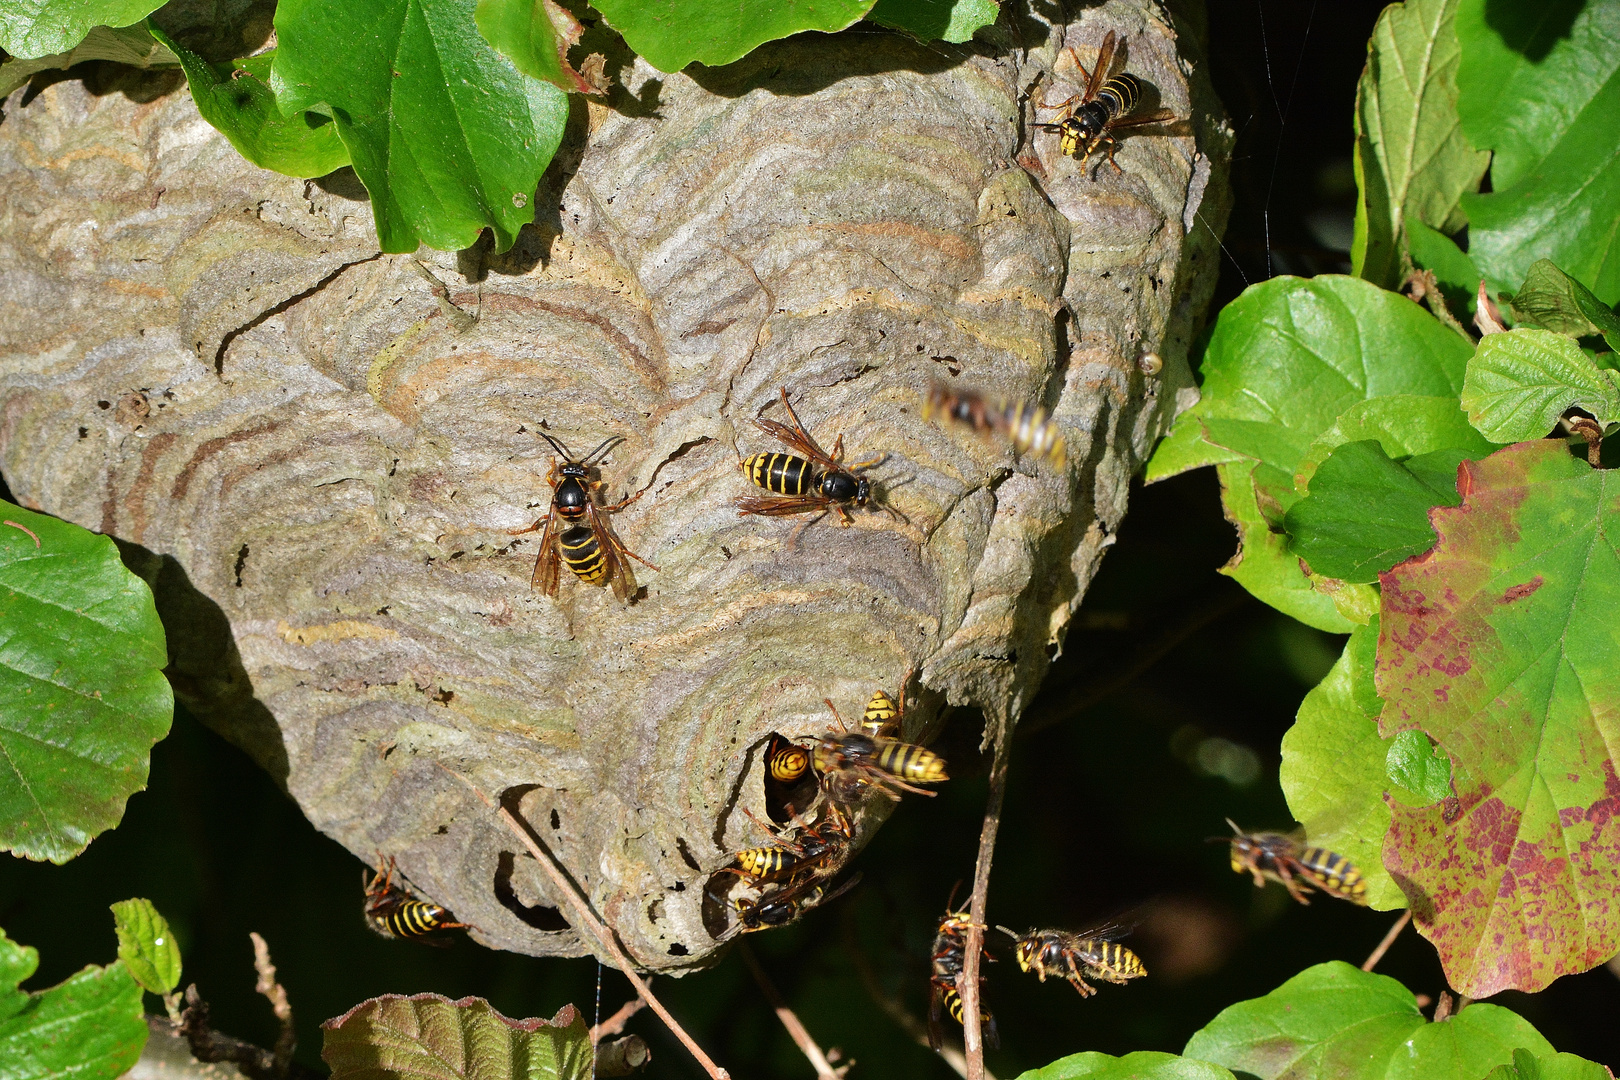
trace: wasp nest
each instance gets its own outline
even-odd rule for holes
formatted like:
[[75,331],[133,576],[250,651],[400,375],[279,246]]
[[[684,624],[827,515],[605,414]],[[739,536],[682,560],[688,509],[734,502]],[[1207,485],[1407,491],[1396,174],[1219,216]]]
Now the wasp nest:
[[[907,734],[926,730],[943,702],[978,706],[1003,723],[1031,697],[1124,510],[1129,476],[1193,389],[1185,354],[1213,285],[1228,136],[1166,13],[1149,0],[1112,0],[1064,26],[1009,15],[972,47],[922,46],[894,33],[801,34],[724,68],[666,77],[637,62],[607,105],[582,107],[538,199],[538,219],[509,253],[379,255],[364,192],[347,172],[309,183],[255,169],[200,119],[186,93],[93,95],[75,81],[12,97],[0,135],[0,261],[8,267],[0,336],[0,462],[20,501],[117,537],[159,595],[181,700],[274,773],[317,827],[368,861],[391,854],[416,890],[451,909],[486,945],[546,956],[593,950],[532,860],[470,790],[473,784],[520,815],[647,969],[699,966],[718,946],[700,916],[702,885],[732,850],[762,842],[761,743],[772,729],[793,737],[827,728],[826,696],[847,711],[918,670]],[[536,534],[516,535],[550,506],[545,433],[580,451],[621,434],[599,471],[605,497],[642,496],[612,519],[626,546],[650,561],[633,604],[564,575],[555,601],[529,589]],[[885,457],[866,474],[895,515],[857,510],[852,528],[818,522],[788,544],[795,518],[738,517],[739,456],[779,448],[752,421],[782,417],[780,387],[824,445],[842,433],[851,458]],[[1029,98],[1073,90],[1065,44],[1088,62],[1110,29],[1157,106],[1187,120],[1124,136],[1113,167],[1063,158]],[[1046,404],[1066,430],[1068,466],[1017,461],[1004,444],[923,421],[920,408],[934,380]]]

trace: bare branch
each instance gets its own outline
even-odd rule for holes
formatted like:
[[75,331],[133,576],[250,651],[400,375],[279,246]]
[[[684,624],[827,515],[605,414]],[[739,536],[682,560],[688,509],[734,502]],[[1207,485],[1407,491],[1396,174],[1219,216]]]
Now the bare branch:
[[258,977],[254,989],[268,999],[281,1028],[273,1052],[273,1069],[278,1076],[285,1076],[296,1047],[296,1026],[287,993],[277,980],[277,973],[264,939],[255,932],[250,932],[254,953],[254,966]]
[[758,962],[747,942],[743,942],[738,945],[738,950],[785,1029],[816,1071],[818,1077],[827,1080],[840,1080],[848,1069],[848,1065],[835,1070],[795,1013],[786,1004]]
[[1371,971],[1381,959],[1410,920],[1412,913],[1408,908],[1386,934],[1382,940],[1361,966],[1362,972]]
[[629,1020],[647,1004],[644,999],[637,997],[628,1001],[606,1020],[590,1028],[590,1040],[594,1045],[604,1038],[621,1034]]
[[964,1048],[967,1061],[966,1080],[982,1080],[985,1076],[981,1027],[981,1009],[979,999],[979,973],[986,916],[988,881],[1004,798],[1013,721],[1010,717],[999,726],[994,756],[989,775],[989,790],[981,834],[970,906],[970,921],[965,944],[966,953],[963,971],[957,976],[957,986],[963,1007]]

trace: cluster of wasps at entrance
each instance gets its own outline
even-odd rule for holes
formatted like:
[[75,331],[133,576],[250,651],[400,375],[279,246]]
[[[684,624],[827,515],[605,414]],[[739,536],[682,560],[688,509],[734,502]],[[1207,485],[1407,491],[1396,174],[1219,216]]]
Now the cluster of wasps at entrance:
[[794,740],[772,731],[764,748],[764,801],[769,823],[753,818],[768,838],[766,843],[736,852],[710,878],[704,890],[705,920],[717,940],[786,924],[847,891],[860,879],[858,873],[834,884],[852,856],[858,810],[870,794],[898,801],[903,791],[932,796],[933,792],[918,786],[947,780],[946,762],[927,748],[900,740],[904,714],[904,682],[898,702],[881,689],[872,694],[858,727],[851,731],[830,699],[823,700],[833,714],[834,724],[820,735]]

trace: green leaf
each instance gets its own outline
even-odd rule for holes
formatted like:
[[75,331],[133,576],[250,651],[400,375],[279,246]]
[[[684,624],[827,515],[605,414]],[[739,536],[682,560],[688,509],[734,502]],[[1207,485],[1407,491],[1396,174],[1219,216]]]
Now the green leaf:
[[1469,422],[1456,396],[1426,396],[1401,394],[1375,398],[1352,405],[1311,444],[1294,477],[1296,488],[1306,492],[1319,464],[1343,444],[1370,439],[1377,441],[1389,457],[1398,460],[1452,448],[1466,450],[1473,458],[1482,457],[1500,447],[1481,436]]
[[999,15],[1000,7],[996,0],[878,0],[866,17],[872,22],[904,31],[921,41],[940,40],[955,43],[966,43],[976,31],[994,23]]
[[137,898],[111,904],[118,941],[118,957],[129,969],[133,978],[144,990],[160,995],[171,993],[178,985],[181,969],[181,959],[178,945],[168,924],[148,900]]
[[1367,63],[1358,85],[1355,116],[1356,150],[1360,180],[1352,263],[1355,275],[1390,289],[1401,285],[1406,223],[1418,221],[1450,233],[1467,224],[1458,206],[1460,195],[1477,190],[1490,156],[1471,147],[1462,132],[1457,113],[1456,70],[1460,53],[1453,24],[1458,0],[1411,0],[1386,7],[1375,25]]
[[1452,987],[1475,998],[1507,989],[1540,990],[1560,975],[1587,969],[1620,952],[1620,812],[1620,785],[1612,748],[1620,746],[1620,671],[1613,614],[1620,602],[1620,480],[1575,458],[1562,441],[1523,442],[1464,467],[1463,504],[1431,515],[1440,539],[1431,553],[1382,575],[1383,611],[1377,668],[1384,733],[1420,729],[1448,751],[1458,798],[1418,809],[1396,805],[1384,850],[1385,865],[1402,881],[1420,930],[1435,944]]
[[93,27],[81,43],[68,51],[29,59],[7,59],[0,63],[0,98],[4,98],[39,71],[69,68],[76,64],[93,60],[103,60],[143,68],[176,65],[177,58],[149,34],[144,24],[138,23],[123,28]]
[[1367,440],[1345,444],[1335,449],[1312,477],[1310,494],[1287,511],[1285,525],[1290,537],[1290,549],[1308,562],[1313,572],[1353,583],[1370,583],[1397,563],[1431,548],[1435,536],[1427,514],[1434,505],[1456,505],[1455,480],[1450,487],[1432,485],[1402,464],[1392,461],[1377,441]]
[[349,163],[349,156],[329,118],[308,112],[283,117],[268,83],[275,51],[227,64],[209,64],[196,54],[171,40],[159,27],[149,24],[151,35],[178,56],[195,103],[204,120],[221,132],[242,156],[258,166],[287,175],[305,178],[323,176]]
[[96,834],[119,823],[127,797],[145,787],[150,748],[168,732],[173,708],[172,692],[161,671],[167,664],[164,633],[148,586],[124,567],[112,541],[71,524],[0,501],[0,719],[0,846],[31,859],[64,862],[81,852]]
[[844,29],[865,16],[873,0],[744,0],[732,3],[717,3],[712,0],[602,0],[594,5],[637,53],[662,72],[675,73],[694,61],[711,67],[732,63],[765,42],[809,30],[832,32]]
[[1620,420],[1620,388],[1613,374],[1602,369],[1569,337],[1540,329],[1517,329],[1483,337],[1468,365],[1460,400],[1471,422],[1485,437],[1501,444],[1545,438],[1566,410],[1576,406],[1591,414],[1603,427]]
[[1543,259],[1531,265],[1523,285],[1510,302],[1515,319],[1529,322],[1551,331],[1576,337],[1602,335],[1612,350],[1620,351],[1620,315],[1603,303],[1585,286],[1559,269],[1552,261]]
[[[1251,287],[1221,311],[1203,356],[1201,401],[1181,416],[1148,468],[1150,482],[1199,465],[1222,463],[1227,515],[1239,525],[1244,549],[1226,571],[1264,601],[1320,629],[1346,633],[1352,625],[1308,581],[1281,536],[1266,534],[1299,496],[1293,479],[1315,440],[1355,403],[1388,395],[1457,396],[1469,353],[1469,344],[1408,299],[1355,278],[1331,275],[1308,280],[1281,276]],[[1241,455],[1258,463],[1246,469],[1235,463]],[[1246,476],[1254,490],[1245,492],[1239,478]]]
[[282,113],[289,115],[327,105],[357,174],[369,192],[383,252],[413,252],[421,242],[446,251],[470,247],[484,227],[492,230],[497,252],[510,248],[520,227],[534,219],[533,196],[541,176],[559,144],[568,111],[566,95],[554,86],[523,76],[481,37],[473,21],[473,0],[359,0],[347,5],[315,0],[281,0],[274,15],[279,44],[270,81]]
[[138,22],[163,5],[161,0],[9,0],[0,10],[0,49],[17,58],[34,59],[71,50],[96,26],[123,27]]
[[1470,223],[1470,256],[1496,290],[1508,290],[1523,279],[1533,260],[1547,257],[1590,286],[1606,304],[1620,299],[1620,147],[1620,6],[1608,0],[1552,0],[1536,4],[1505,4],[1484,0],[1461,0],[1455,26],[1463,53],[1457,76],[1462,127],[1472,145],[1493,150],[1491,194],[1466,196],[1462,202]]
[[1406,223],[1410,254],[1415,265],[1433,273],[1450,310],[1460,320],[1466,320],[1476,307],[1480,273],[1469,258],[1450,237],[1415,219],[1409,219]]
[[484,39],[526,76],[548,82],[567,92],[598,93],[568,62],[567,51],[580,37],[584,29],[574,16],[551,0],[477,0],[475,22]]
[[137,1062],[149,1034],[143,1015],[141,990],[121,961],[104,967],[89,966],[60,984],[33,994],[16,988],[38,968],[37,951],[18,945],[0,932],[0,1069],[6,1080],[53,1080],[66,1076],[78,1080],[117,1080]]
[[1384,801],[1386,741],[1379,737],[1376,719],[1381,706],[1373,686],[1374,655],[1379,632],[1376,616],[1368,626],[1356,626],[1333,669],[1303,700],[1295,723],[1282,738],[1279,780],[1293,816],[1304,827],[1311,843],[1339,853],[1353,862],[1366,880],[1368,905],[1380,911],[1406,907],[1405,897],[1381,864],[1381,846],[1390,821],[1390,811]]
[[1614,1080],[1613,1073],[1603,1065],[1565,1053],[1539,1057],[1524,1049],[1515,1049],[1513,1056],[1513,1064],[1499,1066],[1487,1075],[1486,1080]]
[[508,1019],[480,998],[470,997],[453,1001],[435,993],[410,996],[386,995],[363,1002],[340,1017],[324,1022],[323,1060],[332,1068],[331,1080],[375,1080],[391,1076],[464,1080],[585,1080],[590,1076],[592,1056],[587,1025],[573,1005],[565,1005],[553,1019]]
[[1268,1080],[1479,1080],[1496,1065],[1513,1062],[1513,1050],[1526,1046],[1538,1054],[1552,1054],[1552,1048],[1532,1026],[1507,1009],[1485,1004],[1471,1004],[1440,1023],[1430,1023],[1419,1012],[1412,993],[1395,980],[1334,961],[1307,969],[1264,997],[1230,1006],[1188,1042],[1184,1053]]
[[1065,1057],[1043,1068],[1023,1073],[1017,1080],[1232,1080],[1231,1071],[1214,1064],[1159,1052],[1140,1051],[1117,1057],[1095,1052],[1079,1053]]
[[[1389,740],[1385,766],[1390,783],[1411,796],[1410,801],[1417,805],[1425,805],[1441,801],[1452,794],[1450,761],[1442,749],[1419,731],[1406,729]],[[1389,815],[1385,814],[1386,826]]]

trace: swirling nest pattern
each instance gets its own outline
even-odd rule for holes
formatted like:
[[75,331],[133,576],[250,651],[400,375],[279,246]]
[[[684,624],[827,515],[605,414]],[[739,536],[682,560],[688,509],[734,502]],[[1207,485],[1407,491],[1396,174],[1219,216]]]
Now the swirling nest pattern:
[[[1194,398],[1185,355],[1212,288],[1229,135],[1165,13],[1148,0],[1113,0],[1067,25],[1004,21],[986,46],[928,49],[891,34],[804,35],[691,78],[627,67],[618,108],[584,104],[539,197],[539,220],[507,254],[380,256],[359,185],[341,175],[309,184],[254,169],[199,119],[186,94],[94,96],[72,81],[11,101],[0,133],[6,309],[0,320],[0,462],[22,502],[113,535],[155,587],[171,639],[171,678],[186,704],[274,772],[316,826],[364,859],[391,853],[414,886],[473,925],[486,945],[540,955],[576,955],[595,947],[569,927],[539,870],[456,775],[499,798],[529,824],[643,966],[668,971],[701,965],[718,947],[699,917],[701,882],[731,851],[763,839],[741,810],[760,812],[761,740],[825,729],[824,695],[849,711],[914,667],[923,686],[906,735],[926,737],[945,702],[982,707],[991,726],[1008,723],[1033,693],[1124,509],[1129,476],[1176,410]],[[583,450],[614,432],[626,437],[602,470],[609,494],[646,493],[614,521],[629,547],[658,564],[632,606],[566,577],[556,602],[528,590],[535,538],[509,536],[546,508],[542,429]],[[824,443],[842,431],[853,455],[889,454],[873,477],[910,524],[866,513],[848,530],[821,523],[786,547],[794,521],[738,517],[738,456],[773,447],[749,421],[779,413],[780,385]],[[1067,43],[1092,52],[1107,29],[1118,30],[1134,70],[1189,122],[1179,135],[1131,135],[1094,180],[1029,128],[1028,88]],[[919,404],[934,377],[1050,404],[1070,438],[1067,471],[1017,464],[1002,446],[923,423]],[[1156,377],[1137,366],[1150,350],[1166,361]]]

